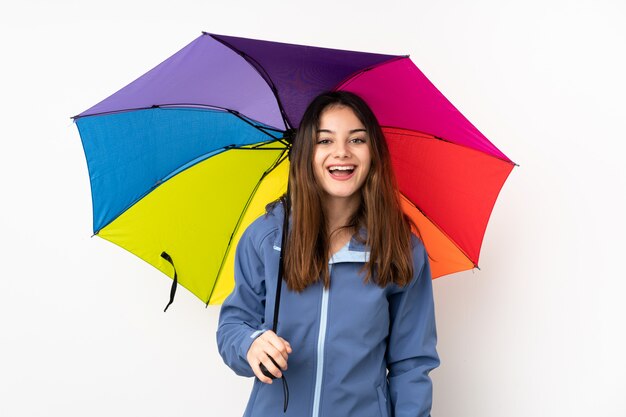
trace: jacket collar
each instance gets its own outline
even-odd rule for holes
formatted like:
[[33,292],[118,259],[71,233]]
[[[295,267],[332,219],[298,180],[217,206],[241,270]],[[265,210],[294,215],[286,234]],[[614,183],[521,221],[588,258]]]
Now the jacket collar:
[[341,263],[346,262],[359,262],[364,263],[369,261],[370,252],[364,244],[355,239],[354,235],[347,244],[334,254],[330,257],[329,264]]

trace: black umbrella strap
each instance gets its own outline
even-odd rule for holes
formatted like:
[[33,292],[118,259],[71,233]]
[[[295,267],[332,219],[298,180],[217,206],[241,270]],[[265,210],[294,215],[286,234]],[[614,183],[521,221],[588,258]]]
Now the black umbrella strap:
[[172,259],[169,254],[167,254],[164,250],[161,254],[161,257],[170,263],[174,269],[174,277],[170,292],[170,298],[169,302],[166,307],[165,306],[164,312],[166,312],[168,308],[173,302],[178,282],[177,279],[177,273]]
[[289,391],[287,383],[287,381],[284,374],[283,374],[282,378],[284,399],[284,413],[286,413],[288,405],[289,399]]

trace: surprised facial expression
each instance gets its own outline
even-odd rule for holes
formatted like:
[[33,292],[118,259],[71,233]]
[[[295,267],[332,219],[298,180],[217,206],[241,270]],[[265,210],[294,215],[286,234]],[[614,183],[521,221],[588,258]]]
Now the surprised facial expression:
[[371,160],[369,138],[365,127],[351,108],[343,106],[332,106],[322,111],[314,152],[313,162],[315,177],[318,183],[323,189],[327,199],[358,199],[360,190],[366,179],[370,168]]

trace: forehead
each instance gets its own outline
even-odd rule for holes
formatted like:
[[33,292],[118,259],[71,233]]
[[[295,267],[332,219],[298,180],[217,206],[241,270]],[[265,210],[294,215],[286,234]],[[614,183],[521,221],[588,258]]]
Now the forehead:
[[344,130],[365,129],[365,127],[351,108],[343,105],[332,105],[325,108],[320,115],[319,126],[318,131],[323,130],[325,131],[330,130],[335,131],[335,129],[340,131]]

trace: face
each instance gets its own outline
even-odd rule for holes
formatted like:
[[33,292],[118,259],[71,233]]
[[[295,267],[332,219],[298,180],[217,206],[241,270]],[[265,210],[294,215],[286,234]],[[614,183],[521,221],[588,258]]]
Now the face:
[[320,124],[314,148],[313,166],[316,180],[325,192],[326,199],[343,199],[350,201],[359,198],[359,192],[367,177],[371,162],[369,138],[364,126],[354,113],[352,108],[332,106],[323,111],[320,118]]

